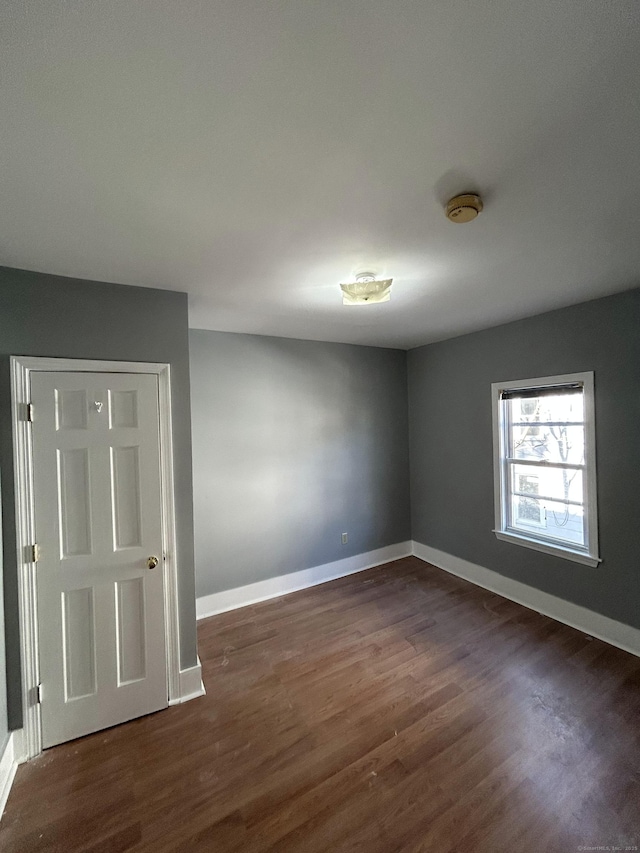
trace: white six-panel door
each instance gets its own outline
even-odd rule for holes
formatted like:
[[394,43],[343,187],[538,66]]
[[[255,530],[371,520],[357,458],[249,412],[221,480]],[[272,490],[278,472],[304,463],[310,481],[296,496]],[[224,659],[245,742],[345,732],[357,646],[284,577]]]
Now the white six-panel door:
[[44,748],[161,709],[168,704],[165,648],[160,461],[157,376],[146,374],[33,372],[30,380],[33,409],[33,470],[36,534],[39,549],[37,569],[37,612],[40,664],[42,737]]

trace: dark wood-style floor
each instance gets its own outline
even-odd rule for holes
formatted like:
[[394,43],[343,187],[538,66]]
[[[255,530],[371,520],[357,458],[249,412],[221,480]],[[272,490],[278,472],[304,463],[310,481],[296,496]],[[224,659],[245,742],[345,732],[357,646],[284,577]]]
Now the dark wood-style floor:
[[474,853],[576,851],[583,847],[640,845],[640,659],[439,571],[411,557],[345,579],[203,621],[199,626],[199,648],[208,696],[53,749],[19,769],[0,829],[2,853],[45,851],[106,853],[179,851],[311,853],[326,851]]

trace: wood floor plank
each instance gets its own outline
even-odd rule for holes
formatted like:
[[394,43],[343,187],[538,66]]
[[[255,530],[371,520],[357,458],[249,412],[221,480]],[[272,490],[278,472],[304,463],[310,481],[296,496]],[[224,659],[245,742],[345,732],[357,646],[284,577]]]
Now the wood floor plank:
[[421,853],[565,851],[584,846],[640,846],[640,660],[410,557],[326,584],[201,621],[197,630],[207,696],[50,750],[19,770],[0,827],[2,853],[264,853]]

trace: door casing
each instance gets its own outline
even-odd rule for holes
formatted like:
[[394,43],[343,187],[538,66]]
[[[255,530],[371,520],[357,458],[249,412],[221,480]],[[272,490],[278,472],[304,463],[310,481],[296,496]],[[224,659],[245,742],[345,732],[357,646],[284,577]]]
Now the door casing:
[[38,701],[39,667],[36,573],[36,563],[31,561],[32,547],[35,543],[35,522],[31,423],[28,417],[28,406],[30,402],[30,376],[32,371],[134,373],[152,374],[158,376],[163,560],[167,681],[169,705],[180,701],[179,618],[178,610],[173,459],[170,372],[169,364],[12,356],[10,360],[11,370],[18,581],[20,640],[22,671],[23,726],[22,752],[25,759],[33,758],[42,752],[40,708]]

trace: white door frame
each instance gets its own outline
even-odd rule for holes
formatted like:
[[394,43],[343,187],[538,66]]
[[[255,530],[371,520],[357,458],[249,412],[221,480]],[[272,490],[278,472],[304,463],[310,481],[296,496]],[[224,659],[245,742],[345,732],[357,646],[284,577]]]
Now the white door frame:
[[180,700],[179,619],[178,611],[174,492],[170,373],[170,364],[11,356],[11,369],[18,582],[23,714],[23,753],[25,759],[33,758],[42,752],[40,708],[38,701],[39,663],[36,581],[36,563],[32,562],[32,547],[35,543],[35,522],[31,423],[29,419],[30,377],[32,371],[152,374],[158,376],[162,521],[167,684],[169,705]]

